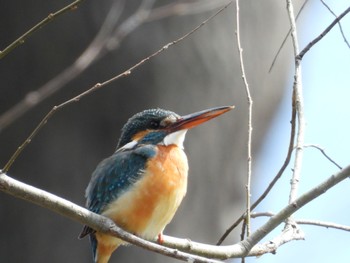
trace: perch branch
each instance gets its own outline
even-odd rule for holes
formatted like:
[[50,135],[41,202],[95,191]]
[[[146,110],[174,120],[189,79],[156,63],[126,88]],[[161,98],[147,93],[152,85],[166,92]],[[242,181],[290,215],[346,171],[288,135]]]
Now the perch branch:
[[[221,259],[236,258],[241,258],[247,256],[257,256],[266,253],[272,253],[276,250],[278,246],[288,241],[301,239],[304,237],[297,228],[285,228],[281,235],[276,239],[280,240],[270,247],[271,242],[263,244],[258,244],[264,237],[298,210],[336,185],[350,176],[350,166],[347,166],[321,183],[299,197],[291,204],[289,204],[278,213],[270,217],[268,221],[244,240],[233,245],[223,246],[218,246],[203,244],[182,239],[164,236],[164,245],[174,248],[169,250],[160,245],[148,242],[124,231],[118,227],[109,219],[94,213],[73,203],[45,191],[23,183],[12,178],[0,171],[0,190],[15,197],[31,202],[78,222],[87,225],[100,232],[107,233],[120,238],[128,242],[159,253],[166,251],[166,255],[189,261],[200,262],[217,262],[202,257]],[[186,252],[184,253],[180,252],[179,250]],[[293,234],[290,233],[293,229]],[[191,255],[186,254],[191,252]]]
[[155,252],[171,257],[188,262],[214,263],[218,263],[219,261],[188,254],[174,249],[168,248],[146,240],[144,240],[123,230],[116,226],[112,220],[94,213],[71,202],[45,191],[15,180],[9,177],[4,173],[0,173],[0,190],[1,190],[12,195],[51,210],[59,214],[78,222],[88,225],[98,231],[111,234],[131,243]]

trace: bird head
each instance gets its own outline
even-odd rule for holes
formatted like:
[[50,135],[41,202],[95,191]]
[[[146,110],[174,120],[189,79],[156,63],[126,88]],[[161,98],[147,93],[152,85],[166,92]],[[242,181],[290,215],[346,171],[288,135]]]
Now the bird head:
[[122,133],[117,148],[131,148],[138,143],[145,144],[151,144],[155,145],[158,144],[169,145],[174,144],[182,148],[187,130],[199,125],[228,111],[234,108],[234,106],[222,106],[201,111],[183,116],[181,116],[171,111],[160,109],[148,109],[136,114],[129,119],[122,129]]

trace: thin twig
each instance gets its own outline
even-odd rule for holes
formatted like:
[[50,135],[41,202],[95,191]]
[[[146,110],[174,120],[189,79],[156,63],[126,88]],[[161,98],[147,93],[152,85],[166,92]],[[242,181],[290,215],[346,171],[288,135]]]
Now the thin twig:
[[[272,189],[278,180],[280,179],[284,172],[290,162],[294,147],[295,132],[296,124],[296,111],[294,103],[294,100],[292,100],[292,107],[291,128],[291,133],[290,137],[288,150],[286,158],[280,169],[274,178],[269,184],[268,186],[260,197],[254,202],[250,208],[251,212],[252,211],[262,202]],[[217,241],[217,245],[221,245],[222,243],[227,237],[240,223],[246,217],[246,213],[243,213],[225,232],[220,238],[218,242]]]
[[298,220],[294,220],[299,224],[310,225],[314,226],[318,226],[335,229],[346,231],[350,232],[350,226],[349,226],[338,224],[331,222],[322,221],[314,220],[300,219],[296,219]]
[[[338,23],[340,31],[345,43],[347,44],[348,48],[350,48],[350,45],[343,31],[342,24],[341,26],[340,20]],[[327,3],[322,0],[320,0],[321,2],[329,11],[336,19],[337,17],[337,16],[327,4]]]
[[350,12],[350,6],[336,18],[322,33],[308,44],[296,57],[298,60],[302,60],[303,56],[317,43],[337,24],[343,18]]
[[[303,238],[302,233],[290,231],[285,231],[278,237],[274,239],[274,243],[269,242],[262,244],[257,244],[268,234],[279,225],[285,221],[288,217],[313,200],[317,198],[336,185],[350,176],[350,165],[328,178],[324,181],[296,199],[293,204],[289,204],[278,213],[274,215],[263,225],[244,240],[233,245],[223,246],[216,246],[193,242],[187,239],[182,239],[164,236],[164,245],[175,249],[167,249],[162,246],[148,242],[124,231],[115,225],[113,221],[107,218],[92,212],[71,202],[45,191],[23,183],[8,176],[0,171],[0,191],[43,207],[77,222],[89,226],[99,232],[110,234],[120,238],[130,243],[170,256],[193,262],[217,262],[203,257],[221,259],[236,258],[240,258],[248,256],[256,256],[268,253],[272,253],[281,245],[292,240],[298,240]],[[187,252],[182,254],[179,250]]]
[[193,29],[184,35],[177,39],[165,45],[154,53],[143,59],[125,71],[114,77],[101,83],[97,83],[92,87],[80,94],[52,108],[36,127],[24,142],[22,143],[11,157],[2,170],[6,173],[8,172],[13,163],[21,153],[28,145],[36,135],[45,125],[50,118],[59,110],[71,104],[79,101],[84,97],[91,94],[97,90],[121,78],[128,76],[136,69],[164,51],[170,47],[182,41],[194,33],[211,20],[227,8],[232,2],[231,1],[197,26]]
[[[293,90],[292,107],[291,129],[291,133],[288,150],[286,158],[282,166],[275,177],[274,178],[260,197],[253,204],[250,209],[251,211],[255,209],[260,203],[268,194],[279,179],[280,179],[284,172],[290,162],[292,154],[294,147],[294,143],[296,126],[297,106],[297,102],[295,99],[295,90]],[[218,242],[217,241],[217,245],[221,245],[222,243],[227,237],[237,226],[246,216],[246,213],[244,213],[230,226],[220,238]]]
[[7,55],[17,47],[25,42],[25,40],[38,30],[40,29],[49,23],[53,21],[58,17],[69,11],[72,11],[76,9],[84,0],[77,0],[59,10],[54,13],[50,13],[48,16],[33,27],[1,51],[0,52],[0,59],[4,58]]
[[327,154],[326,153],[324,149],[317,145],[311,144],[307,145],[304,145],[305,148],[310,147],[318,149],[328,160],[340,169],[342,169],[342,167],[338,164]]
[[236,31],[237,45],[239,54],[240,66],[243,80],[247,97],[248,107],[248,129],[247,152],[247,173],[246,196],[246,218],[245,223],[247,227],[247,236],[251,235],[250,234],[250,223],[251,191],[251,186],[252,164],[252,156],[251,152],[252,136],[252,129],[253,131],[252,122],[252,113],[253,101],[251,96],[249,87],[246,76],[243,57],[243,50],[241,46],[240,33],[240,27],[239,4],[239,0],[236,0]]
[[[270,73],[272,70],[278,57],[284,46],[287,40],[290,35],[291,31],[291,28],[290,28],[283,40],[278,50],[275,55],[268,72]],[[308,2],[310,0],[305,0],[302,5],[297,14],[296,19],[297,20],[298,20],[299,16]]]
[[[331,222],[317,220],[303,219],[294,219],[294,221],[298,224],[310,225],[320,227],[318,226],[329,228],[341,230],[348,231],[350,232],[350,226],[346,225],[339,224]],[[264,217],[271,217],[275,215],[274,213],[270,212],[255,212],[251,214],[251,218]]]

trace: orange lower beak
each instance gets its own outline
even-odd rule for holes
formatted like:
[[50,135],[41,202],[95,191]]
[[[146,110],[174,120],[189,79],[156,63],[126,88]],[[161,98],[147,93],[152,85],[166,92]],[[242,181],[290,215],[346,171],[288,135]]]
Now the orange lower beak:
[[220,107],[212,108],[183,116],[181,117],[169,127],[170,131],[173,132],[186,129],[190,129],[201,124],[219,116],[233,109],[235,107],[233,106],[222,106]]

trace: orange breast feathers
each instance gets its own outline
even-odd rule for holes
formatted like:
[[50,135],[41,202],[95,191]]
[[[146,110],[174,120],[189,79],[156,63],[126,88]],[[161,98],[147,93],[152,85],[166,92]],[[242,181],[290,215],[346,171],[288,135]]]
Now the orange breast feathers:
[[126,192],[116,200],[109,205],[102,215],[104,215],[113,219],[119,226],[128,231],[145,238],[150,239],[154,239],[162,232],[165,227],[172,219],[183,198],[186,194],[187,184],[188,164],[186,155],[183,150],[175,145],[164,146],[158,145],[158,150],[156,155],[147,162],[145,170],[141,178]]

